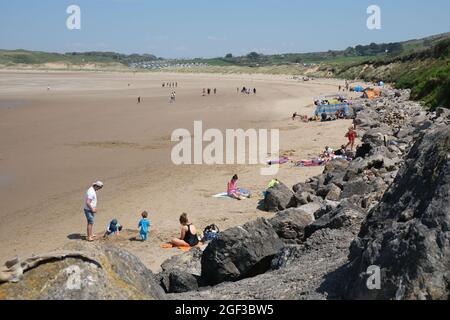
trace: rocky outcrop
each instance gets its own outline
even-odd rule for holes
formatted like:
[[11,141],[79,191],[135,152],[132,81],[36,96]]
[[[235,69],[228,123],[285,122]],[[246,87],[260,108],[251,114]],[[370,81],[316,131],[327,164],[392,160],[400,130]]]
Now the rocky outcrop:
[[201,276],[203,282],[209,285],[216,285],[223,282],[240,280],[244,278],[252,277],[265,272],[270,269],[272,260],[274,257],[284,245],[270,223],[264,219],[259,219],[242,226],[232,228],[221,233],[217,239],[213,240],[205,250],[201,259],[202,269]]
[[264,274],[234,282],[223,283],[213,287],[206,287],[197,292],[193,292],[181,294],[170,294],[168,299],[181,300],[312,300],[322,300],[339,298],[336,294],[338,286],[345,280],[339,276],[329,275],[346,264],[350,244],[357,234],[357,228],[345,228],[341,230],[332,230],[326,229],[318,231],[301,246],[289,246],[279,252],[272,261],[272,266],[277,270],[270,270]]
[[[350,256],[351,266],[349,272],[350,279],[346,297],[352,299],[449,299],[450,295],[450,147],[450,128],[446,125],[432,130],[418,141],[407,156],[406,163],[376,209],[372,211],[363,225],[357,240],[352,244]],[[367,279],[366,270],[371,266],[378,266],[381,270],[381,290],[368,290],[366,283]]]
[[9,281],[0,285],[0,299],[29,300],[152,300],[165,298],[165,293],[155,280],[153,273],[145,267],[139,259],[125,251],[109,245],[102,245],[78,242],[65,246],[62,250],[47,254],[33,257],[23,261],[17,259],[7,264],[8,270],[1,274],[13,273],[17,276],[2,279]]

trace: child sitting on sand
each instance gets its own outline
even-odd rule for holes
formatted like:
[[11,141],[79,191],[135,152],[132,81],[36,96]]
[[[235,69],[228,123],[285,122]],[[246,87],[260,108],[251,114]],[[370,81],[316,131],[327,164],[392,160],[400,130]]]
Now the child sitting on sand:
[[246,198],[250,198],[251,196],[250,192],[246,190],[240,189],[239,189],[237,185],[238,177],[237,175],[234,175],[231,181],[228,183],[227,188],[227,193],[229,197],[238,200],[242,200]]
[[115,235],[120,235],[120,231],[121,232],[123,227],[119,224],[117,219],[113,219],[110,223],[104,235],[104,238],[107,238],[108,236]]
[[142,218],[139,223],[138,227],[140,230],[140,234],[142,241],[148,241],[148,236],[151,224],[149,220],[147,219],[148,217],[148,213],[145,211],[141,213]]

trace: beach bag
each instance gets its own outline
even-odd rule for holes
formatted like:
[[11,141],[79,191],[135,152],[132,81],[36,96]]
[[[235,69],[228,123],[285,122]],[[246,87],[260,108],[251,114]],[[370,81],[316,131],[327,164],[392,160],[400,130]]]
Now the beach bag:
[[215,239],[219,236],[220,231],[218,227],[214,224],[211,225],[205,228],[204,233],[204,240],[205,242],[214,240]]

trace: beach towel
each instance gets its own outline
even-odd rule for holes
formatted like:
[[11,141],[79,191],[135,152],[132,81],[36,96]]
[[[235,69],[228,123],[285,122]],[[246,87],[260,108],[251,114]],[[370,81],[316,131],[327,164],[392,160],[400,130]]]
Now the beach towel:
[[[213,198],[226,199],[231,199],[233,198],[229,197],[227,192],[223,192],[212,196]],[[251,196],[251,192],[248,190],[243,188],[239,188],[238,191],[245,197],[249,197]]]
[[270,165],[279,164],[284,164],[289,162],[289,158],[285,157],[281,158],[277,160],[271,160],[267,162],[269,166]]
[[225,193],[221,193],[211,196],[214,198],[230,199],[232,198],[229,197],[227,192],[223,192]]
[[[173,246],[172,244],[168,243],[166,244],[161,245],[161,248],[166,249],[171,249],[175,248],[185,252],[189,252],[194,247],[186,246],[181,247]],[[199,242],[200,243],[196,246],[201,246],[205,243]]]
[[296,163],[296,166],[299,167],[316,167],[325,165],[325,161],[323,161],[315,159],[316,160],[303,160]]

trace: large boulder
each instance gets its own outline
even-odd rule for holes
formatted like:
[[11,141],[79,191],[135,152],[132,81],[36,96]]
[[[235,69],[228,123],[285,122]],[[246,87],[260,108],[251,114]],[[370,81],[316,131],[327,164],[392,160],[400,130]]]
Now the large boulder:
[[265,195],[264,202],[264,207],[266,211],[271,212],[276,212],[284,210],[296,206],[296,200],[293,191],[284,184],[280,182],[278,185],[268,189]]
[[[450,129],[447,125],[432,130],[420,138],[408,154],[405,164],[378,206],[369,215],[362,227],[357,240],[354,241],[351,247],[348,285],[346,299],[449,299],[450,295],[450,147]],[[377,266],[381,271],[381,290],[369,290],[366,284],[368,278],[367,271],[370,266]]]
[[294,244],[301,243],[304,238],[304,231],[305,227],[314,222],[314,215],[311,214],[296,208],[293,208],[280,212],[273,218],[269,221],[272,226],[280,238],[287,244]]
[[194,248],[187,252],[170,258],[161,265],[162,272],[158,274],[161,284],[161,285],[166,292],[171,293],[175,292],[178,293],[198,290],[199,285],[199,281],[201,274],[201,259],[203,252],[200,248]]
[[42,255],[35,256],[23,261],[16,259],[7,263],[7,270],[0,272],[0,295],[0,299],[23,300],[153,300],[164,299],[165,293],[157,283],[152,272],[146,268],[140,260],[128,252],[113,246],[96,244],[84,242],[74,242],[57,251]]
[[232,228],[220,233],[219,237],[211,242],[205,250],[202,257],[202,281],[209,285],[216,285],[223,282],[230,281],[236,281],[248,277],[252,277],[265,272],[270,269],[272,260],[284,245],[271,225],[267,220],[261,218],[239,227]]

